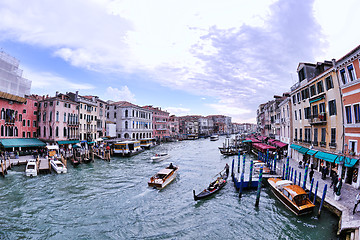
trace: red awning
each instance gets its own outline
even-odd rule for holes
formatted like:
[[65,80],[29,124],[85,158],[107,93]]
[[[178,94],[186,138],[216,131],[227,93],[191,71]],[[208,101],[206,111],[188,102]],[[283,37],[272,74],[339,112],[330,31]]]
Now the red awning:
[[254,147],[259,150],[263,152],[264,151],[269,150],[267,149],[272,150],[276,150],[276,147],[261,143],[257,143],[253,144]]
[[273,144],[280,148],[282,148],[288,146],[288,144],[278,141],[274,141]]

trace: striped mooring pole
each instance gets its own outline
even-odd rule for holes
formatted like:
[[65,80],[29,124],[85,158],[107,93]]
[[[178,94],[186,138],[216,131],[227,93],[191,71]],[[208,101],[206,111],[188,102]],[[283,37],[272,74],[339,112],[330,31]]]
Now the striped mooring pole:
[[249,178],[249,182],[248,185],[249,183],[248,187],[251,188],[252,180],[253,165],[253,160],[251,160],[250,163],[250,169]]
[[244,181],[244,172],[242,172],[240,182],[239,197],[240,199],[242,196],[243,187]]
[[296,184],[297,174],[297,170],[295,170],[294,177],[294,182],[293,180],[294,184]]
[[318,180],[316,184],[314,196],[313,203],[315,206],[316,196],[317,198],[318,184]]
[[258,183],[257,194],[256,199],[255,206],[258,207],[260,198],[261,189],[262,185],[262,181],[263,167],[260,168],[259,179]]
[[299,177],[298,186],[300,186],[301,182],[301,172],[299,170]]
[[309,201],[311,199],[311,195],[313,187],[314,182],[314,178],[312,178],[311,183],[309,194]]
[[308,169],[309,165],[307,163],[305,166],[305,170],[303,184],[302,188],[305,190],[306,186],[306,182],[308,173]]
[[322,207],[324,200],[326,196],[327,186],[327,184],[325,184],[322,197],[320,205],[318,215],[318,219],[320,216]]

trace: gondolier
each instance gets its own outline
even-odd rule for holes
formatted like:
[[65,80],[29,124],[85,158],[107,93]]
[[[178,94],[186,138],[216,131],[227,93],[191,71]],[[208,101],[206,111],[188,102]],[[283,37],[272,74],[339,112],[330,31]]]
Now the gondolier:
[[229,174],[229,165],[226,163],[225,169],[227,177]]

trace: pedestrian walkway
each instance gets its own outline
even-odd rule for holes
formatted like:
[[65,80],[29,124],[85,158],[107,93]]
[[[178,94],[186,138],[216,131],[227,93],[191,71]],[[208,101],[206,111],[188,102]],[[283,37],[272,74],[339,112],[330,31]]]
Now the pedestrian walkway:
[[[355,205],[356,201],[356,196],[360,191],[360,190],[356,189],[350,185],[345,183],[342,184],[341,193],[341,198],[337,202],[334,198],[333,188],[330,188],[331,182],[331,178],[327,177],[325,180],[321,179],[321,173],[315,170],[313,175],[314,181],[314,186],[312,192],[314,194],[316,183],[318,180],[319,184],[317,195],[318,198],[322,198],[324,187],[327,183],[327,191],[325,199],[325,202],[335,208],[341,212],[340,219],[340,225],[339,227],[340,231],[349,230],[349,229],[358,230],[360,227],[360,206],[359,208],[359,212],[355,212],[353,215],[353,209]],[[301,187],[303,183],[305,168],[298,168],[298,162],[290,158],[289,164],[291,168],[297,171],[297,173],[301,172],[302,177],[301,182]],[[280,164],[277,165],[277,172],[282,174],[283,168],[283,164],[286,163],[286,158],[280,160]],[[306,188],[310,190],[311,183],[307,175]],[[299,174],[296,175],[299,176]]]

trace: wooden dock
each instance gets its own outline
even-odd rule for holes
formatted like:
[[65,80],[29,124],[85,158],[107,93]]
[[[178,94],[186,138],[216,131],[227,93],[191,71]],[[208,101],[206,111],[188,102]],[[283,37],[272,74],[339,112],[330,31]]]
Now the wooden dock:
[[47,159],[39,159],[38,164],[39,173],[51,173],[51,168],[50,161]]
[[1,164],[0,173],[1,176],[5,177],[6,173],[7,175],[7,170],[10,169],[11,169],[11,164],[10,159],[6,159],[8,160],[1,160]]

